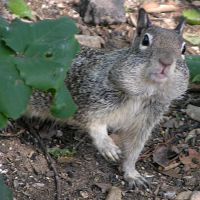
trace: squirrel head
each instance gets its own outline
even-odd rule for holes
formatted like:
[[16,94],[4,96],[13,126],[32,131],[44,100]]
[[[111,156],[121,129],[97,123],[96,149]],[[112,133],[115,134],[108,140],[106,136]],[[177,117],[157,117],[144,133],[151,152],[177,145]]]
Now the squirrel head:
[[153,25],[144,9],[139,9],[138,22],[136,31],[136,35],[132,45],[123,55],[122,57],[118,58],[116,53],[116,65],[113,66],[110,72],[112,81],[119,89],[123,90],[126,94],[133,95],[143,94],[145,96],[157,94],[164,96],[168,95],[172,99],[176,98],[186,91],[188,84],[189,72],[184,58],[185,48],[185,43],[182,37],[182,31],[184,26],[184,22],[183,18],[174,29],[169,29],[163,28]]
[[136,36],[133,43],[132,47],[133,53],[142,58],[146,60],[144,71],[145,76],[147,81],[151,81],[157,83],[164,83],[173,76],[178,67],[177,62],[182,64],[186,69],[186,65],[184,59],[184,54],[186,49],[185,44],[182,37],[182,32],[184,25],[184,19],[181,19],[179,23],[175,29],[167,29],[155,26],[151,22],[145,10],[142,7],[139,11],[138,18],[136,33]]

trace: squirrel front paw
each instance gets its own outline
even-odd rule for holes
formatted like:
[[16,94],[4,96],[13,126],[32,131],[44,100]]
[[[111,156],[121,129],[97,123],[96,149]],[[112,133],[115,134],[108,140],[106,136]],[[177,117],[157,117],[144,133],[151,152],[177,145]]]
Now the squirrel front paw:
[[128,173],[125,172],[124,177],[125,180],[127,181],[129,188],[133,189],[137,187],[140,188],[145,188],[143,189],[149,188],[149,182],[136,170],[133,171]]
[[106,137],[101,141],[96,142],[95,144],[97,148],[102,155],[106,160],[110,160],[115,162],[119,160],[121,156],[121,151],[119,147],[113,142],[112,138],[111,138],[108,136]]

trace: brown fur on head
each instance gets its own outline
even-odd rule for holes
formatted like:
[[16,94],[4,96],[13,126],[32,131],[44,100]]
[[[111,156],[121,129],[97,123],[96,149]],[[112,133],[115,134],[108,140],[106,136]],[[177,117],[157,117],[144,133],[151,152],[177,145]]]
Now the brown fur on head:
[[[176,91],[169,95],[174,96],[171,98],[175,98],[181,94],[179,91],[179,86],[181,91],[183,86],[187,88],[188,80],[188,71],[186,63],[184,58],[185,44],[182,37],[182,32],[184,24],[182,19],[175,29],[171,29],[163,28],[153,25],[144,9],[140,9],[138,17],[138,23],[136,31],[136,36],[131,47],[128,52],[123,59],[123,65],[117,66],[119,65],[113,66],[112,77],[115,77],[115,82],[122,90],[131,95],[139,94],[150,95],[160,92],[161,93],[167,93],[171,85],[176,85]],[[184,83],[182,87],[179,82],[180,82]]]

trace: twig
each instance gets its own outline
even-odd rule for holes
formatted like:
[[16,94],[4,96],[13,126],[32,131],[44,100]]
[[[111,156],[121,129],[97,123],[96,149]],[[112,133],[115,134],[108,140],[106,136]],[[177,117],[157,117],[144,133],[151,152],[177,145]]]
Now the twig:
[[41,148],[45,155],[47,161],[49,165],[52,169],[54,173],[55,180],[56,190],[56,195],[55,199],[58,200],[62,199],[61,198],[61,185],[59,175],[55,165],[54,166],[54,161],[51,157],[46,148],[46,147],[43,142],[39,135],[37,133],[35,129],[31,128],[29,128],[30,131],[37,140]]
[[18,137],[23,133],[26,131],[23,129],[19,131],[15,134],[12,134],[8,132],[4,132],[4,134],[0,134],[0,137],[5,138]]

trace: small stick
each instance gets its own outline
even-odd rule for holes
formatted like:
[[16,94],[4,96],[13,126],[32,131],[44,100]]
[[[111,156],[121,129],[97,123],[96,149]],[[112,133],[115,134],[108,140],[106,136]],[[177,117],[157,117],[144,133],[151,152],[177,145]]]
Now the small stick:
[[0,137],[5,138],[18,137],[23,133],[26,131],[23,129],[19,131],[15,134],[10,134],[9,132],[5,132],[2,134],[0,134]]
[[45,155],[47,161],[50,167],[53,170],[55,179],[56,191],[56,195],[55,199],[58,200],[62,199],[61,198],[61,185],[59,175],[57,170],[54,164],[54,161],[48,152],[43,142],[40,137],[37,133],[35,129],[31,128],[30,131],[30,133],[32,133],[39,143],[40,146]]

